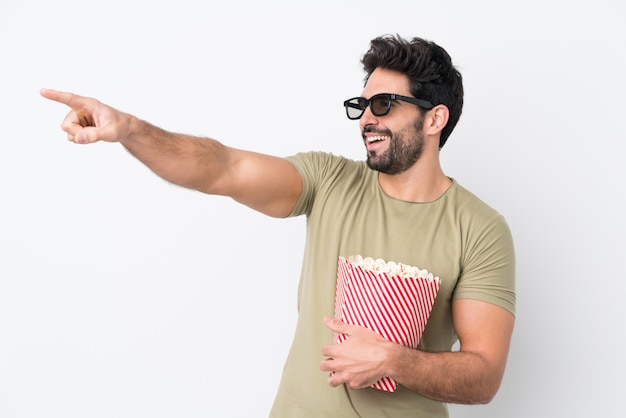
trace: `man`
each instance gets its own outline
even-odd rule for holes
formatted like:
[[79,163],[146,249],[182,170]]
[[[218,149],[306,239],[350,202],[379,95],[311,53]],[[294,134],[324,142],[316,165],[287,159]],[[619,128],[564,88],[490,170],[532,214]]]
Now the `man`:
[[[303,153],[285,159],[231,148],[211,139],[171,133],[100,103],[95,99],[44,89],[42,95],[72,108],[62,125],[70,140],[82,144],[100,141],[119,142],[160,177],[174,184],[212,194],[228,196],[256,210],[274,217],[307,215],[309,225],[298,298],[299,312],[295,335],[271,415],[275,417],[447,417],[446,403],[487,403],[497,393],[504,371],[514,323],[515,296],[513,243],[504,218],[442,172],[438,155],[460,117],[463,99],[462,79],[446,51],[434,43],[418,38],[407,40],[392,35],[374,39],[362,60],[367,76],[362,96],[344,102],[349,119],[358,119],[367,154],[367,161],[354,161],[320,152]],[[338,256],[363,255],[425,268],[441,279],[441,287],[417,350],[387,340],[374,331],[327,317],[334,311]],[[369,387],[385,375],[400,384],[393,394]],[[348,336],[342,344],[333,344],[333,332]],[[458,338],[459,351],[450,351]]]

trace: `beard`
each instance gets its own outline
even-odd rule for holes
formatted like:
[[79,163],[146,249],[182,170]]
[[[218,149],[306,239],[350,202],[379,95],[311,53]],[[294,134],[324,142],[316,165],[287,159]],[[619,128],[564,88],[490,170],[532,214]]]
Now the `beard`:
[[390,143],[387,150],[381,153],[374,151],[368,152],[367,159],[367,164],[369,168],[383,173],[392,175],[401,173],[407,170],[416,163],[422,154],[424,145],[424,140],[422,132],[423,124],[423,117],[419,117],[417,121],[412,125],[400,131],[396,134],[392,134],[390,130],[384,130],[378,131],[374,128],[370,127],[365,127],[364,132],[373,132],[390,135]]

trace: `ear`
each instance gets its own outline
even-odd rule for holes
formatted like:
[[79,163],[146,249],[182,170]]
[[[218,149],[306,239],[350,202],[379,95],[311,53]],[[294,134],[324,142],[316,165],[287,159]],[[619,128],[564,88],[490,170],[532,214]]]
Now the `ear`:
[[449,109],[444,104],[439,104],[428,111],[424,127],[426,135],[435,135],[440,134],[441,130],[446,126],[449,119]]

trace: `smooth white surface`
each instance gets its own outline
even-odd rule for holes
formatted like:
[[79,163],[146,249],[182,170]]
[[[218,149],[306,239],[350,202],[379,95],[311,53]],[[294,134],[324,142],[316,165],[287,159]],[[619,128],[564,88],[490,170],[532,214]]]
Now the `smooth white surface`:
[[225,198],[206,196],[165,184],[116,144],[75,145],[67,142],[59,127],[67,109],[38,97],[38,88],[49,87],[91,96],[171,130],[214,137],[234,146],[284,156],[300,151],[323,150],[356,158],[364,157],[356,123],[346,120],[341,102],[361,92],[363,75],[359,61],[371,38],[386,33],[427,37],[446,47],[465,77],[466,101],[463,117],[441,156],[445,171],[505,215],[513,231],[518,257],[518,317],[507,372],[498,396],[487,406],[451,406],[452,417],[620,416],[626,366],[622,350],[626,203],[626,171],[622,162],[626,129],[623,122],[626,92],[623,18],[626,8],[621,1],[430,2],[396,1],[318,1],[308,4],[287,1],[177,2],[119,1],[97,2],[26,0],[0,3],[0,178],[3,202],[0,207],[0,417],[255,417],[268,415],[291,339],[296,315],[296,293],[304,235],[304,219],[276,220],[262,216]]

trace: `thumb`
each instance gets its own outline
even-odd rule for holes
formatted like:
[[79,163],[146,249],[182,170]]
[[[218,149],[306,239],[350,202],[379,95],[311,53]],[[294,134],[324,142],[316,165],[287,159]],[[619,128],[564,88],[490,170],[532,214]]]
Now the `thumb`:
[[87,144],[96,142],[100,140],[101,136],[98,128],[89,126],[82,129],[75,134],[75,142],[81,144]]
[[352,326],[346,323],[341,320],[333,318],[329,316],[325,316],[324,320],[327,327],[334,332],[342,334],[349,335],[348,336],[352,334],[351,330]]
[[114,128],[107,124],[103,126],[85,126],[75,134],[75,142],[81,144],[88,144],[93,143],[98,141],[113,142],[118,142],[117,133]]

